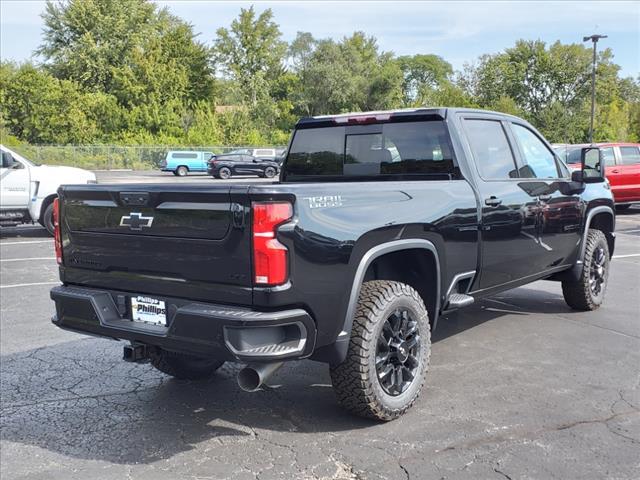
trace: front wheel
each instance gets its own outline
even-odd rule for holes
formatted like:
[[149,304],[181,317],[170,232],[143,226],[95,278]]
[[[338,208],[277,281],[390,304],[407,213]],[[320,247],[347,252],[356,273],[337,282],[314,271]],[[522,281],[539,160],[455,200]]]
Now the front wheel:
[[264,173],[265,177],[269,178],[273,178],[276,174],[277,173],[275,168],[271,167],[267,167],[264,171]]
[[224,363],[224,361],[210,358],[200,357],[169,351],[158,348],[151,355],[151,364],[158,370],[166,374],[174,377],[180,379],[196,380],[210,378]]
[[419,396],[425,380],[430,356],[430,328],[427,310],[419,294],[411,287],[403,283],[391,281],[371,281],[363,284],[360,293],[346,359],[343,363],[331,368],[332,383],[340,404],[349,411],[360,416],[387,421],[397,418],[409,409]]
[[608,279],[610,258],[607,240],[603,232],[599,230],[589,229],[586,240],[582,271],[578,281],[562,281],[562,290],[565,301],[573,310],[588,311],[596,310],[603,302]]

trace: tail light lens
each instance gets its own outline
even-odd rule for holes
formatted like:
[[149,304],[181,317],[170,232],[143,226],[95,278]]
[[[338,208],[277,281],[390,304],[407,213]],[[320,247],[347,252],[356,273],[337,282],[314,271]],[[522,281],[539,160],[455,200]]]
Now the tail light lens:
[[274,202],[264,203],[254,202],[252,206],[253,216],[253,245],[254,267],[254,283],[259,285],[272,286],[284,284],[288,278],[288,249],[276,239],[277,227],[290,219],[293,214],[292,205],[287,202]]
[[59,199],[55,197],[53,204],[53,214],[54,236],[54,240],[56,260],[58,264],[62,264],[62,250],[61,231],[60,222],[59,203]]

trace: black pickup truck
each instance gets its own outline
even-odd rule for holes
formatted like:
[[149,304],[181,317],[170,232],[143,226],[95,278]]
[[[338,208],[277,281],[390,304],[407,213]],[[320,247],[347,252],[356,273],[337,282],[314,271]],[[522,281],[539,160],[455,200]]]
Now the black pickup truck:
[[307,358],[329,364],[333,383],[340,404],[356,414],[386,420],[398,417],[414,403],[425,381],[430,354],[430,336],[442,314],[467,306],[483,297],[541,279],[560,281],[566,302],[576,310],[594,310],[602,304],[614,245],[614,205],[597,147],[582,150],[582,169],[571,173],[540,134],[528,123],[516,117],[487,111],[440,108],[313,117],[298,121],[279,178],[275,183],[82,185],[61,187],[56,205],[56,250],[62,284],[50,292],[56,306],[55,325],[73,331],[130,341],[124,349],[125,361],[150,361],[155,368],[182,379],[208,377],[227,360],[249,364],[237,376],[241,388],[255,391],[284,361]]

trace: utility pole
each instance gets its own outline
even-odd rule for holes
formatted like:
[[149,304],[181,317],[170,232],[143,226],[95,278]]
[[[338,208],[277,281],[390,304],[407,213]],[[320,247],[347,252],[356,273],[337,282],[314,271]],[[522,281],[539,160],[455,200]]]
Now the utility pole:
[[595,35],[587,36],[583,37],[583,42],[592,41],[593,43],[593,61],[592,70],[591,93],[591,116],[590,121],[589,142],[593,144],[594,117],[595,115],[595,89],[597,56],[597,44],[598,40],[603,39],[608,37],[606,35],[593,34]]

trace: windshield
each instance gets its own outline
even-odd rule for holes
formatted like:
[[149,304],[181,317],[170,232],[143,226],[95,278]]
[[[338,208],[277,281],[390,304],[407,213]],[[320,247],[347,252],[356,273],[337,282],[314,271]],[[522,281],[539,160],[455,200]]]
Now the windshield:
[[16,152],[5,147],[4,146],[0,146],[1,151],[4,152],[10,152],[15,160],[20,161],[28,165],[33,166],[40,166],[41,164],[31,161],[22,156]]
[[554,150],[558,155],[565,163],[572,164],[579,164],[581,161],[581,147],[571,147],[562,146],[558,147],[554,147]]

